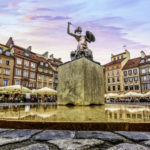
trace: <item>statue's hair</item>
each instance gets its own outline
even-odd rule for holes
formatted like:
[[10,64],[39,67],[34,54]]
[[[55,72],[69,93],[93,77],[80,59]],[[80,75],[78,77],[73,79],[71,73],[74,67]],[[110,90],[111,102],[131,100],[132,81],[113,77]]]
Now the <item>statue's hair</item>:
[[74,32],[74,33],[78,32],[82,32],[82,28],[81,27],[77,27]]

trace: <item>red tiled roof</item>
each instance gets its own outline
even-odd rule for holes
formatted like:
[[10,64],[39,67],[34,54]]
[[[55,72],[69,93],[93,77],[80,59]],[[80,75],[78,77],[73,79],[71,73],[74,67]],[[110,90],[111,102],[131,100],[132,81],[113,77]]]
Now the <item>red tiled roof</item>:
[[137,67],[139,64],[141,60],[141,57],[137,57],[139,58],[135,58],[128,60],[128,61],[123,68],[123,69],[127,69]]
[[125,58],[123,58],[118,60],[112,61],[104,65],[104,67],[109,66],[116,64],[120,64]]

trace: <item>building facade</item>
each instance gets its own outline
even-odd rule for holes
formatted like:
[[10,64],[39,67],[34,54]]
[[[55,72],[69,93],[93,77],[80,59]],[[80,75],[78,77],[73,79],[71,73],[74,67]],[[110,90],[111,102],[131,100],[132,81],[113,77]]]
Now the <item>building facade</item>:
[[139,64],[140,75],[141,83],[141,91],[142,93],[146,93],[146,92],[150,91],[150,55],[146,55],[143,50],[142,52],[141,50],[141,60]]
[[8,47],[0,44],[0,86],[3,86],[12,85],[13,77],[13,72],[14,62],[14,58],[10,51]]
[[139,57],[137,58],[136,58],[128,60],[128,61],[123,68],[123,73],[124,89],[124,93],[131,91],[134,92],[139,92],[137,93],[141,92],[140,79],[139,62],[140,64],[141,58]]
[[111,58],[111,62],[108,63],[104,65],[105,79],[105,93],[116,93],[120,94],[123,93],[124,89],[123,78],[123,74],[122,69],[126,63],[130,58],[130,54],[126,49],[124,53],[122,53],[115,55],[112,54]]

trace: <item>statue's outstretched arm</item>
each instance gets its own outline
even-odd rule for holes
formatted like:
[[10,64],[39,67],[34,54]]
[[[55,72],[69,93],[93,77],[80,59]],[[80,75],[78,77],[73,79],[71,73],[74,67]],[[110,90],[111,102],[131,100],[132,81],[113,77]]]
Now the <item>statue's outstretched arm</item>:
[[75,37],[76,37],[76,35],[70,32],[70,28],[71,22],[68,22],[67,33],[72,36]]

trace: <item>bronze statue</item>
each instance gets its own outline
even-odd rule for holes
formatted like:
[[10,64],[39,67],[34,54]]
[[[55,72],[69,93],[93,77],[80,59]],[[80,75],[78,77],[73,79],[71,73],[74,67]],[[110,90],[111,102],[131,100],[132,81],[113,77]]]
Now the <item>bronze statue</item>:
[[76,38],[75,39],[78,41],[78,45],[76,50],[71,52],[71,60],[72,60],[85,56],[83,57],[87,57],[89,59],[93,60],[93,57],[92,52],[89,48],[88,50],[87,42],[93,42],[95,41],[95,37],[90,31],[86,31],[86,35],[81,35],[82,31],[82,28],[81,27],[77,27],[74,32],[75,33],[71,33],[70,30],[70,25],[72,25],[71,21],[70,23],[69,21],[68,24],[67,33],[72,36]]

